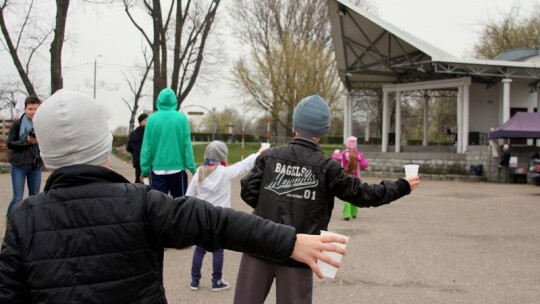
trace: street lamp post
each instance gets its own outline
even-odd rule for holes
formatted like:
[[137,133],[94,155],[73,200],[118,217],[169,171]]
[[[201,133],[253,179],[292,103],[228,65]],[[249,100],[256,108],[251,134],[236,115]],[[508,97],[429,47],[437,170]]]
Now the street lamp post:
[[243,117],[242,122],[242,127],[241,144],[241,158],[243,161],[244,157],[244,142],[245,126],[245,121]]
[[95,57],[94,64],[94,71],[93,88],[93,98],[96,99],[96,92],[97,74],[97,58],[102,56],[103,55],[99,55]]
[[216,126],[216,122],[215,113],[216,107],[212,107],[212,113],[213,129],[212,140],[215,140]]
[[271,116],[269,115],[267,119],[267,133],[266,135],[267,143],[270,143],[270,128]]
[[[212,122],[213,126],[212,131],[213,131],[212,136],[212,140],[215,140],[215,135],[217,131],[217,121],[215,115],[216,107],[212,107],[212,109],[210,109],[200,105],[188,105],[181,108],[183,109],[187,109],[193,107],[197,107],[201,108],[205,110],[210,114],[212,115]],[[189,114],[196,115],[200,115],[203,113],[197,112],[187,112]]]

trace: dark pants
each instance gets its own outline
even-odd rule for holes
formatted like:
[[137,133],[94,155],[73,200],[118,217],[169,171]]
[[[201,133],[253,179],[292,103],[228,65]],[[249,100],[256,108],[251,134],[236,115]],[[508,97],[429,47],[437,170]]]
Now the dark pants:
[[135,183],[142,183],[142,181],[140,179],[141,173],[141,169],[139,164],[134,164],[135,172]]
[[510,170],[508,166],[501,166],[500,170],[500,174],[502,177],[501,176],[499,177],[499,181],[502,183],[509,183],[510,181]]
[[234,304],[260,304],[264,303],[273,283],[275,276],[276,282],[276,303],[281,304],[285,303],[306,304],[312,303],[313,277],[313,273],[311,269],[290,267],[253,257],[243,253],[236,284]]
[[[207,251],[202,248],[196,245],[193,255],[192,265],[191,272],[192,276],[192,280],[199,281],[201,277],[201,270],[204,257]],[[212,278],[214,281],[222,279],[222,273],[224,258],[224,249],[218,249],[213,252],[213,269]]]
[[163,175],[158,175],[152,172],[151,177],[151,187],[156,190],[160,191],[166,194],[169,194],[174,197],[179,197],[184,196],[186,191],[187,191],[188,181],[187,173],[185,171],[181,171],[173,174]]

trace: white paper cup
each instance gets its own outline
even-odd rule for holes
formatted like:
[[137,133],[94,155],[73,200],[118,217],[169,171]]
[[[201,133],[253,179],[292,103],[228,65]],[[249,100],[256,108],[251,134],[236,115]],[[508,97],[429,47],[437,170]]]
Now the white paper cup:
[[266,149],[270,148],[270,143],[263,143],[265,142],[261,143],[261,147]]
[[409,177],[418,176],[419,165],[413,164],[409,164],[404,166],[405,172],[405,174],[407,178]]
[[[329,278],[334,279],[337,271],[337,268],[320,260],[317,260],[317,264],[322,273],[323,276]],[[334,260],[338,262],[340,262],[342,258],[342,255],[338,253],[332,252],[323,251],[323,255],[324,254],[328,256]],[[328,235],[328,234],[341,236],[347,239],[348,242],[349,238],[349,237],[336,233],[321,230],[321,235]],[[336,243],[331,243],[333,244],[340,247],[345,249],[347,245],[348,244]]]
[[143,179],[143,183],[146,185],[150,185],[150,183],[149,178],[145,177]]
[[339,148],[338,150],[337,148],[335,151],[334,149],[334,154],[339,154],[340,152]]

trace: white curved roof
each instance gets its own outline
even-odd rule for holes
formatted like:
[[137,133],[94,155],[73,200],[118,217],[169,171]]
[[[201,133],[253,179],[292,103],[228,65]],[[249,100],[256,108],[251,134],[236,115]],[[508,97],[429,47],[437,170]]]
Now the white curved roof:
[[345,0],[328,0],[328,5],[333,34],[333,40],[338,70],[343,82],[348,89],[378,87],[383,84],[392,83],[421,81],[468,76],[472,76],[474,81],[490,83],[497,82],[503,78],[523,78],[530,79],[537,84],[540,79],[540,63],[499,60],[467,59],[457,58],[419,38],[367,12]]

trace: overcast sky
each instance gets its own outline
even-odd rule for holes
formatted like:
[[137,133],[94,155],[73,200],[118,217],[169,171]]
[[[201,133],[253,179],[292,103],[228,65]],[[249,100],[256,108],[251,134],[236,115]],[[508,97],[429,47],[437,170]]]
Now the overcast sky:
[[[141,57],[140,47],[142,43],[138,34],[119,5],[96,10],[88,6],[72,5],[68,22],[68,42],[64,49],[63,65],[66,67],[64,73],[65,87],[93,95],[94,60],[97,62],[97,101],[106,106],[110,118],[109,122],[111,129],[128,124],[129,114],[121,98],[130,98],[129,89],[121,73],[132,71]],[[450,1],[418,0],[375,0],[379,17],[439,48],[457,57],[470,57],[473,45],[477,40],[483,25],[490,19],[499,19],[502,12],[506,12],[516,3],[520,4],[522,14],[528,13],[535,4],[540,6],[540,0],[454,0]],[[226,37],[227,23],[223,21],[221,25],[223,32],[224,50],[229,60],[223,63],[221,75],[211,83],[199,82],[186,101],[185,105],[200,104],[209,108],[215,106],[219,110],[226,106],[237,107],[239,103],[226,78],[233,59],[239,56],[230,50],[237,46],[233,38]],[[16,74],[7,52],[2,51],[0,61],[0,78],[15,77]],[[230,0],[225,0],[220,13],[225,14]],[[146,108],[150,111],[151,105],[147,104]],[[49,73],[46,69],[42,73]]]
[[533,7],[540,4],[540,0],[458,0],[446,1],[440,0],[436,1],[432,0],[375,0],[378,9],[379,17],[422,39],[431,44],[457,57],[472,57],[471,53],[474,44],[478,39],[480,33],[487,21],[492,20],[500,20],[501,14],[510,11],[514,5],[519,5],[521,16],[527,16]]

